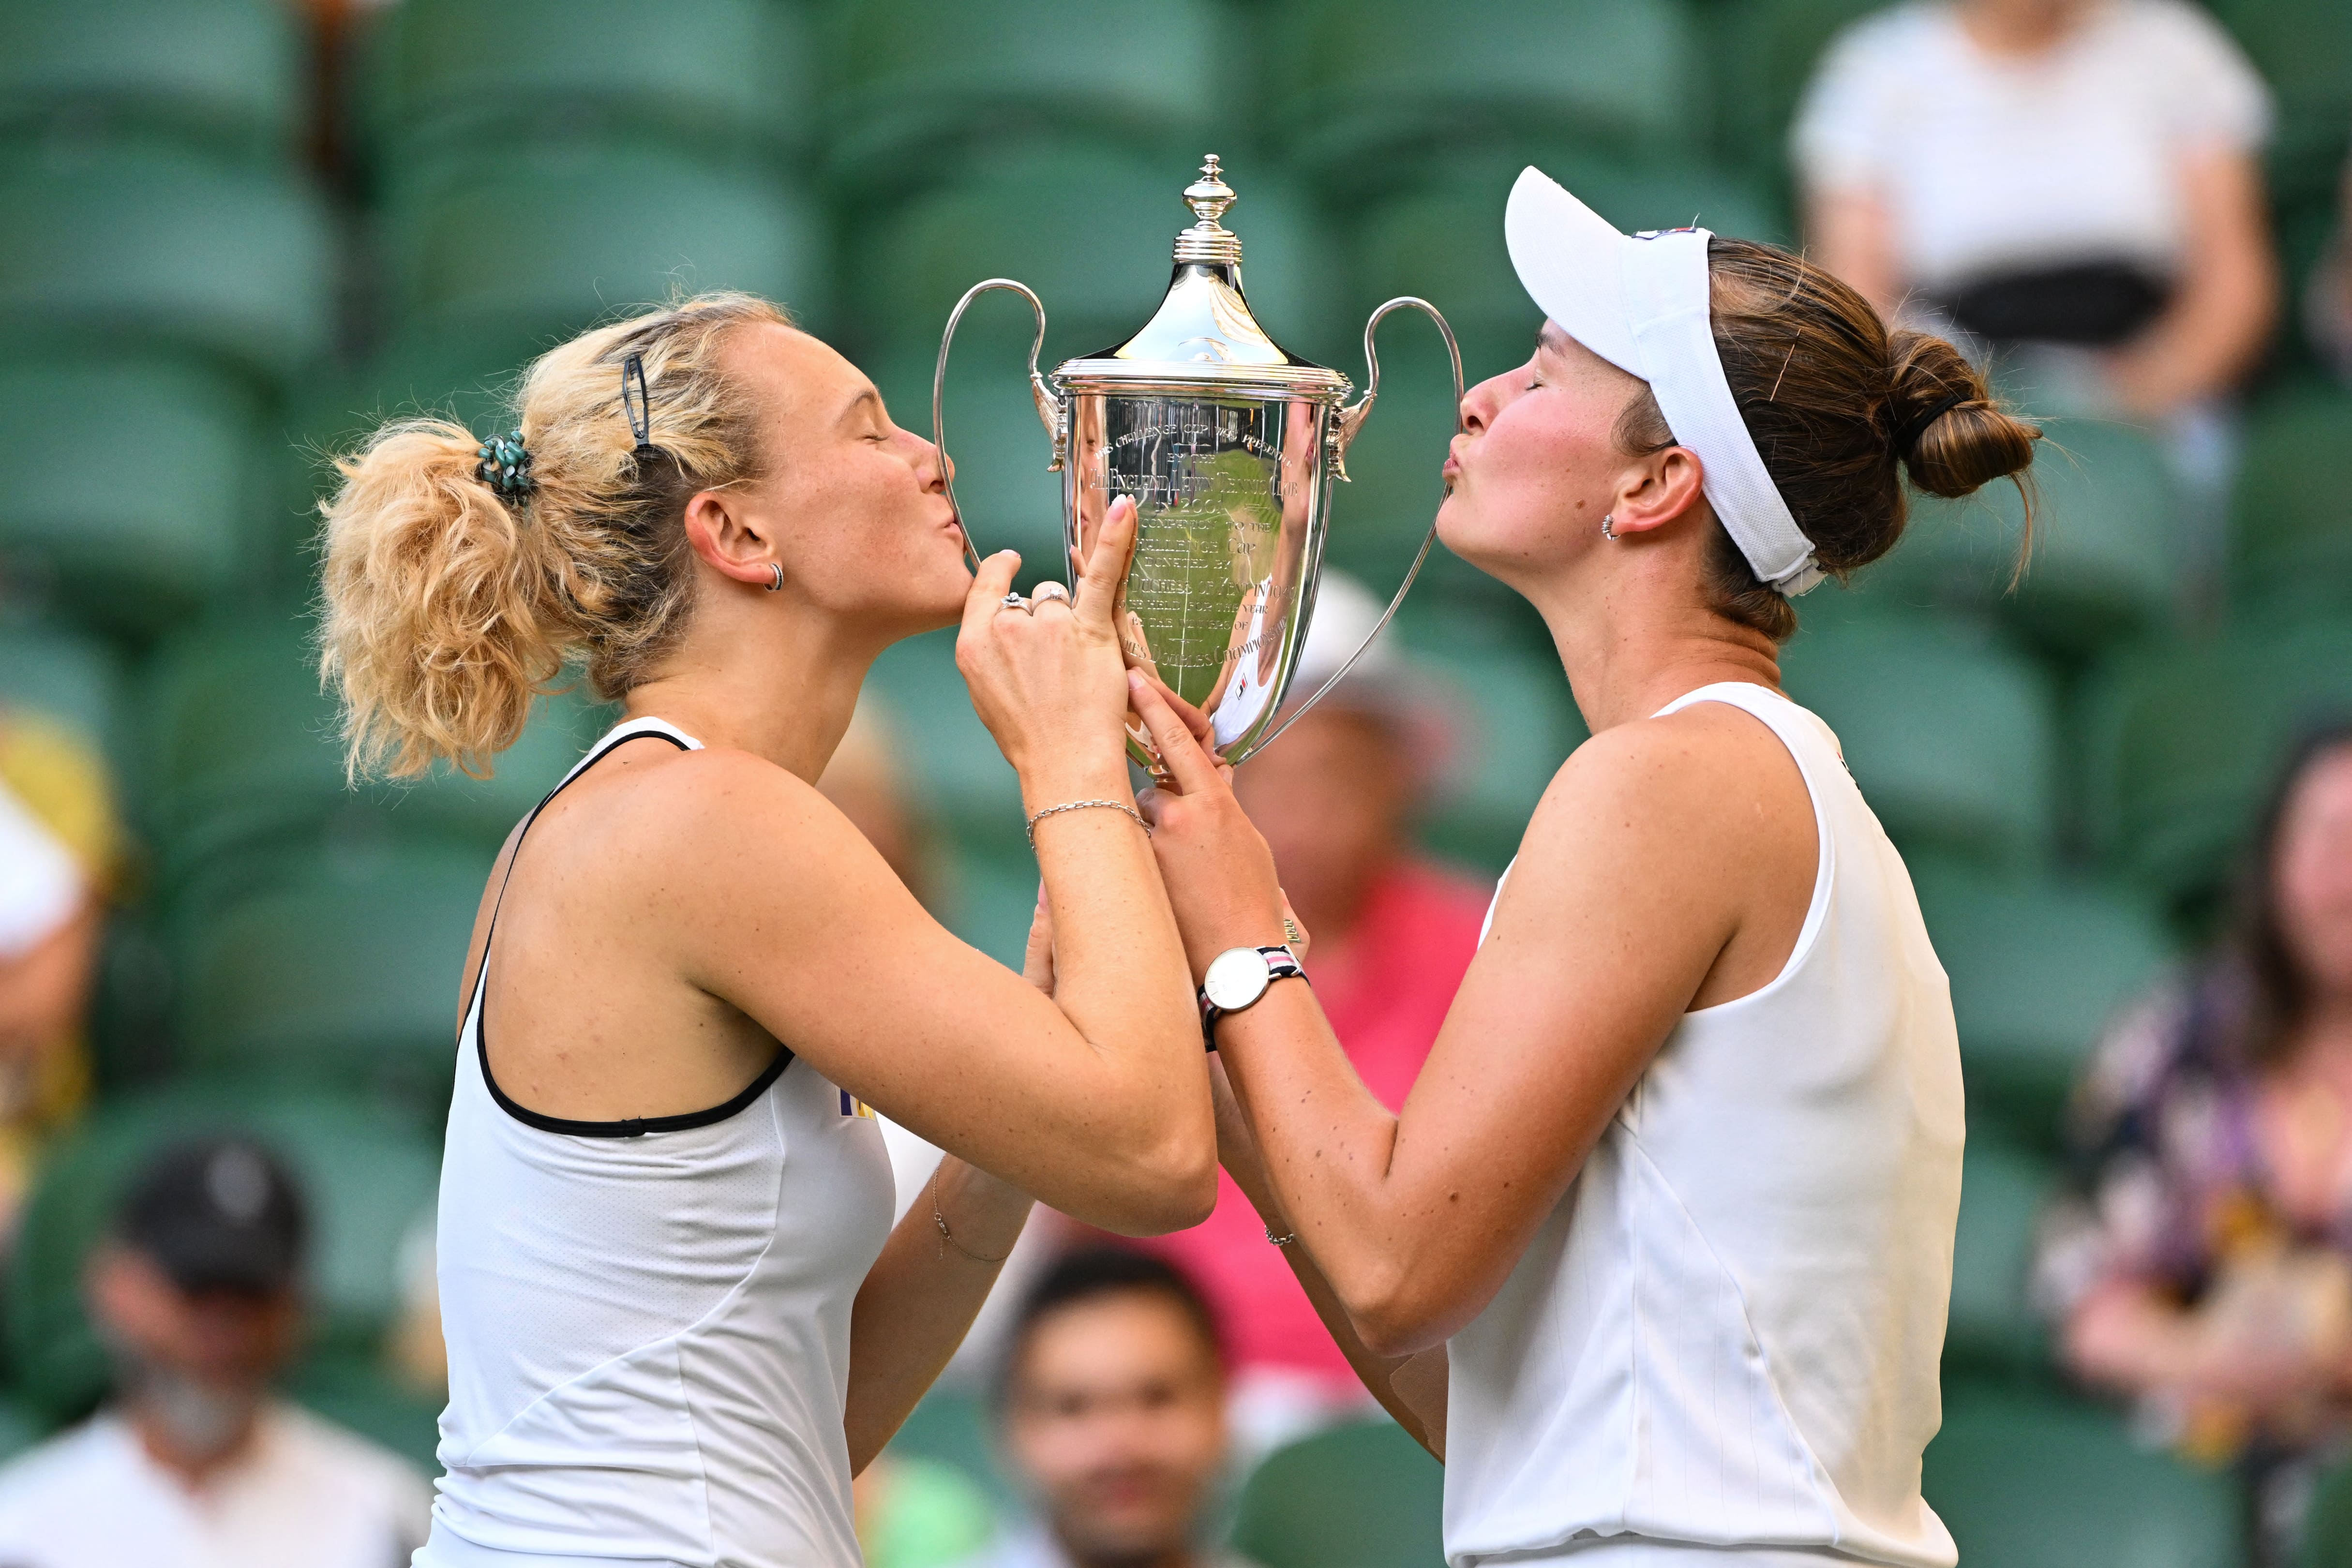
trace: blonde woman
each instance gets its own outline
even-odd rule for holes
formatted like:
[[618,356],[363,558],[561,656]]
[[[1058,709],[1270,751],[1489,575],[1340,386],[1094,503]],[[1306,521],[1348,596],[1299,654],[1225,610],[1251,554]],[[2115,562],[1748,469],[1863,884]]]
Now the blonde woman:
[[[1032,607],[1009,595],[1010,553],[970,570],[934,447],[893,425],[867,378],[762,300],[716,295],[593,331],[541,357],[522,381],[516,434],[486,443],[438,421],[390,424],[351,461],[327,512],[324,664],[343,692],[355,764],[410,774],[441,758],[479,768],[518,733],[531,696],[573,663],[628,716],[511,837],[487,885],[466,978],[437,1236],[451,1384],[428,1564],[857,1564],[849,1487],[955,1349],[1035,1197],[1103,1228],[1143,1234],[1194,1224],[1213,1202],[1213,1133],[1196,1012],[1179,941],[1129,789],[1120,735],[1129,698],[1108,612],[1134,532],[1131,507],[1108,517],[1077,603],[1049,583]],[[868,664],[887,643],[961,619],[958,655],[980,712],[1019,773],[1060,938],[1045,988],[1028,986],[936,925],[814,783],[848,724]],[[889,1166],[870,1103],[950,1154],[894,1231]]]

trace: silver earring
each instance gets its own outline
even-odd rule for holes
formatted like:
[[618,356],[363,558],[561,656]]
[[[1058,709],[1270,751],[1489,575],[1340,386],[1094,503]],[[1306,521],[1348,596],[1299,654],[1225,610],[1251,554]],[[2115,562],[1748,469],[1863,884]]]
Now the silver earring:
[[784,574],[780,562],[771,560],[769,564],[772,576],[772,580],[765,586],[768,591],[779,591],[783,587]]
[[1612,541],[1616,540],[1618,537],[1613,530],[1613,514],[1604,515],[1601,524],[1601,531],[1604,538]]

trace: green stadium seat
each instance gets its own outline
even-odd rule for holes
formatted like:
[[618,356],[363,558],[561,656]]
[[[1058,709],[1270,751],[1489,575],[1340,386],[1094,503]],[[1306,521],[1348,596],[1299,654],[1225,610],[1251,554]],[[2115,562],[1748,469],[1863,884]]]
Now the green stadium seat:
[[173,909],[164,927],[176,983],[174,1012],[184,1069],[212,1078],[251,1078],[366,1095],[429,1124],[446,1111],[466,947],[494,857],[473,847],[396,844],[247,858],[245,886]]
[[150,635],[190,617],[235,584],[248,563],[254,506],[264,474],[256,401],[242,379],[194,360],[58,355],[0,361],[0,420],[13,429],[64,432],[78,455],[62,462],[56,445],[17,441],[0,448],[0,556],[13,580],[43,586],[55,609],[92,627],[131,638]]
[[2316,1478],[2305,1523],[2303,1549],[2299,1556],[2298,1568],[2352,1568],[2352,1461],[2338,1460]]
[[2302,727],[2352,713],[2352,621],[2339,618],[2252,627],[2210,642],[2166,643],[2127,653],[2096,672],[2084,700],[2086,823],[2094,849],[2111,868],[2157,894],[2176,910],[2206,911],[2221,894],[2286,750]]
[[1996,609],[2040,646],[2062,657],[2077,658],[2175,622],[2182,604],[2186,518],[2157,440],[2139,429],[2092,421],[2047,422],[2045,442],[2031,471],[2038,499],[2032,558],[2012,591],[2024,507],[2014,486],[2002,480],[1959,502],[1914,494],[1912,519],[1895,550],[1858,575],[1857,583],[1870,596],[1911,605]]
[[277,613],[198,628],[160,654],[143,706],[147,816],[164,893],[181,901],[199,870],[233,878],[257,845],[338,842],[355,848],[390,840],[446,840],[487,857],[613,718],[578,691],[543,699],[521,739],[500,758],[493,779],[475,781],[442,767],[420,782],[350,786],[345,779],[334,700],[320,690],[307,619]]
[[1943,1429],[1927,1450],[1921,1482],[1927,1500],[1953,1532],[1962,1562],[2002,1568],[2238,1568],[2244,1561],[2238,1489],[2226,1474],[2193,1468],[2133,1443],[2118,1416],[2057,1395],[1989,1388],[1948,1388]]
[[271,382],[282,381],[331,347],[331,243],[324,211],[311,192],[281,175],[222,167],[176,152],[125,146],[103,150],[50,150],[0,162],[0,207],[10,218],[0,233],[0,323],[15,344],[52,336],[164,346],[209,353]]
[[2158,913],[2142,894],[2086,882],[2018,882],[1991,877],[1972,867],[1927,858],[1911,867],[1927,929],[1950,979],[1973,1124],[2000,1127],[2016,1140],[2054,1147],[2064,1103],[2104,1030],[2155,979],[2172,950]]
[[677,294],[730,288],[759,293],[821,323],[828,302],[828,242],[819,213],[778,182],[724,171],[655,144],[584,141],[496,156],[456,157],[404,172],[386,200],[384,248],[397,328],[486,334],[502,345],[527,332],[565,338],[595,322]]
[[[851,246],[854,303],[876,345],[919,347],[924,357],[923,403],[928,410],[930,364],[951,307],[973,283],[995,275],[1019,278],[1039,293],[1048,315],[1044,366],[1114,346],[1145,325],[1166,287],[1174,237],[1193,220],[1180,194],[1198,176],[1199,154],[1149,157],[1101,146],[1041,145],[1006,152],[978,172],[944,183],[858,228]],[[1333,265],[1308,206],[1278,168],[1241,158],[1227,162],[1224,175],[1240,194],[1223,220],[1244,242],[1244,279],[1254,314],[1280,342],[1307,353],[1352,341],[1345,322],[1332,319]],[[1017,298],[991,298],[972,310],[958,333],[1017,339],[1024,352],[1034,319]]]
[[1420,831],[1424,843],[1440,853],[1492,873],[1499,873],[1515,853],[1533,810],[1558,769],[1588,734],[1556,659],[1546,651],[1515,644],[1496,634],[1493,617],[1471,617],[1417,589],[1395,624],[1402,648],[1444,686],[1455,728],[1449,761]]
[[1708,99],[1694,17],[1681,0],[1514,0],[1481,6],[1476,26],[1465,26],[1458,8],[1431,0],[1311,0],[1295,24],[1295,43],[1285,52],[1297,83],[1279,116],[1291,153],[1335,191],[1367,192],[1383,187],[1416,161],[1451,147],[1569,143],[1633,154],[1690,153],[1704,145]]
[[121,657],[111,647],[68,628],[32,622],[0,621],[0,713],[13,709],[32,713],[76,731],[86,742],[105,751],[120,768],[127,758],[130,740],[125,721],[124,674]]
[[968,170],[1004,142],[1067,135],[1194,160],[1209,151],[1232,152],[1233,112],[1246,63],[1232,56],[1232,32],[1221,8],[1200,0],[1007,0],[979,6],[958,0],[869,0],[835,8],[837,84],[825,110],[829,173],[846,199],[871,201]]
[[1988,1375],[2033,1375],[2047,1364],[2048,1330],[2031,1302],[2029,1290],[2038,1221],[2056,1180],[2054,1169],[2042,1158],[2003,1139],[1972,1129],[1964,1156],[1963,1183],[1953,1262],[1953,1279],[1944,1361],[1948,1377],[1957,1371]]
[[2352,394],[2326,385],[2258,406],[2249,415],[2249,434],[2230,506],[2231,594],[2242,605],[2267,613],[2315,610],[2352,612]]
[[419,0],[383,10],[367,43],[363,95],[378,161],[388,165],[410,159],[589,134],[674,141],[685,149],[725,159],[749,149],[780,150],[807,130],[814,64],[803,10],[774,0]]
[[[852,346],[867,363],[898,423],[929,436],[930,396],[940,337],[956,301],[973,283],[1000,275],[1026,282],[1045,302],[1049,327],[1040,368],[1118,345],[1147,323],[1166,285],[1175,235],[1192,220],[1178,194],[1196,175],[1197,161],[1173,157],[1155,161],[1105,148],[1033,148],[914,198],[857,235],[849,272],[866,340]],[[1029,577],[1062,577],[1060,476],[1045,471],[1051,445],[1034,413],[1024,371],[1034,317],[1016,296],[985,296],[960,323],[946,395],[948,446],[958,465],[957,492],[980,549],[1019,548]],[[1330,270],[1308,209],[1275,170],[1243,163],[1226,172],[1242,195],[1225,220],[1244,243],[1244,281],[1259,323],[1292,351],[1328,362],[1349,342],[1334,318]]]
[[2352,132],[2352,10],[2335,0],[2219,0],[2211,8],[2246,50],[2275,97],[2279,119],[2266,156],[2274,199],[2283,206],[2332,203],[2345,162],[2348,132]]
[[2280,310],[2268,352],[2271,371],[2324,369],[2294,302],[2302,299],[2323,258],[2330,254],[2340,225],[2340,189],[2352,125],[2352,9],[2335,0],[2218,0],[2210,7],[2246,50],[2272,93],[2276,116],[2263,152],[2272,229],[2289,308]]
[[1402,1428],[1385,1418],[1339,1427],[1277,1449],[1259,1465],[1244,1488],[1231,1540],[1236,1552],[1266,1568],[1435,1568],[1444,1560],[1441,1542],[1444,1469]]
[[1717,142],[1725,158],[1750,169],[1775,187],[1785,189],[1790,182],[1789,131],[1824,51],[1844,26],[1885,5],[1886,0],[1729,0],[1715,9],[1706,32],[1718,84]]
[[302,111],[303,46],[291,8],[275,0],[92,0],[74,5],[16,4],[0,7],[0,137],[41,138],[61,135],[154,138],[197,143],[231,156],[263,161],[285,158],[292,150]]
[[1841,738],[1848,767],[1890,837],[1907,852],[1938,852],[1998,869],[2027,870],[2041,864],[2053,846],[2055,768],[2051,693],[2031,663],[1963,623],[1864,614],[1806,625],[1786,647],[1782,660],[1783,683],[1791,697],[1815,711]]
[[181,1087],[107,1105],[45,1157],[26,1207],[5,1287],[5,1334],[15,1394],[40,1422],[51,1424],[77,1417],[102,1396],[108,1376],[105,1356],[86,1320],[80,1293],[83,1259],[107,1226],[128,1182],[152,1154],[186,1138],[236,1130],[263,1139],[279,1153],[306,1191],[313,1227],[310,1283],[315,1341],[328,1354],[350,1354],[373,1346],[400,1307],[402,1248],[417,1229],[430,1225],[439,1169],[436,1141],[388,1121],[365,1103],[242,1084]]

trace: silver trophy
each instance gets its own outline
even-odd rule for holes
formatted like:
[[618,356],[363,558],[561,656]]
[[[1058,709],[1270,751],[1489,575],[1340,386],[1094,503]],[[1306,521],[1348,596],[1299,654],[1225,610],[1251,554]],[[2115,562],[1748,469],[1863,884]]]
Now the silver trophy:
[[[943,334],[933,389],[934,440],[945,450],[940,402],[951,342],[962,313],[985,291],[1007,289],[1026,298],[1037,317],[1028,371],[1037,411],[1052,441],[1051,470],[1064,473],[1065,547],[1072,585],[1113,498],[1132,496],[1138,507],[1139,538],[1115,612],[1127,657],[1209,716],[1216,754],[1235,764],[1265,744],[1340,680],[1400,606],[1435,540],[1434,522],[1378,626],[1328,682],[1276,722],[1312,617],[1334,477],[1345,480],[1344,454],[1360,430],[1380,390],[1373,331],[1389,313],[1410,306],[1436,321],[1452,361],[1457,417],[1463,392],[1459,350],[1444,318],[1425,300],[1406,296],[1381,304],[1364,327],[1368,388],[1352,404],[1348,377],[1285,351],[1255,320],[1242,290],[1240,239],[1219,222],[1235,198],[1213,154],[1183,196],[1197,220],[1175,237],[1172,279],[1153,318],[1125,344],[1038,371],[1046,313],[1035,293],[1013,278],[979,282],[958,301]],[[1158,766],[1146,737],[1131,728],[1129,746],[1139,762]]]

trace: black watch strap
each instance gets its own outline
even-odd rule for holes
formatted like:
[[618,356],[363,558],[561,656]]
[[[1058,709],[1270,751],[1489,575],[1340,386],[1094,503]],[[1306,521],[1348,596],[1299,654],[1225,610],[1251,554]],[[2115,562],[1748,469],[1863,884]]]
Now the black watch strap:
[[[1277,945],[1255,949],[1265,958],[1268,971],[1267,988],[1276,982],[1290,978],[1307,979],[1306,973],[1290,947]],[[1204,1049],[1213,1052],[1217,1049],[1214,1037],[1214,1024],[1228,1011],[1209,1001],[1204,987],[1196,995],[1202,1014]]]

